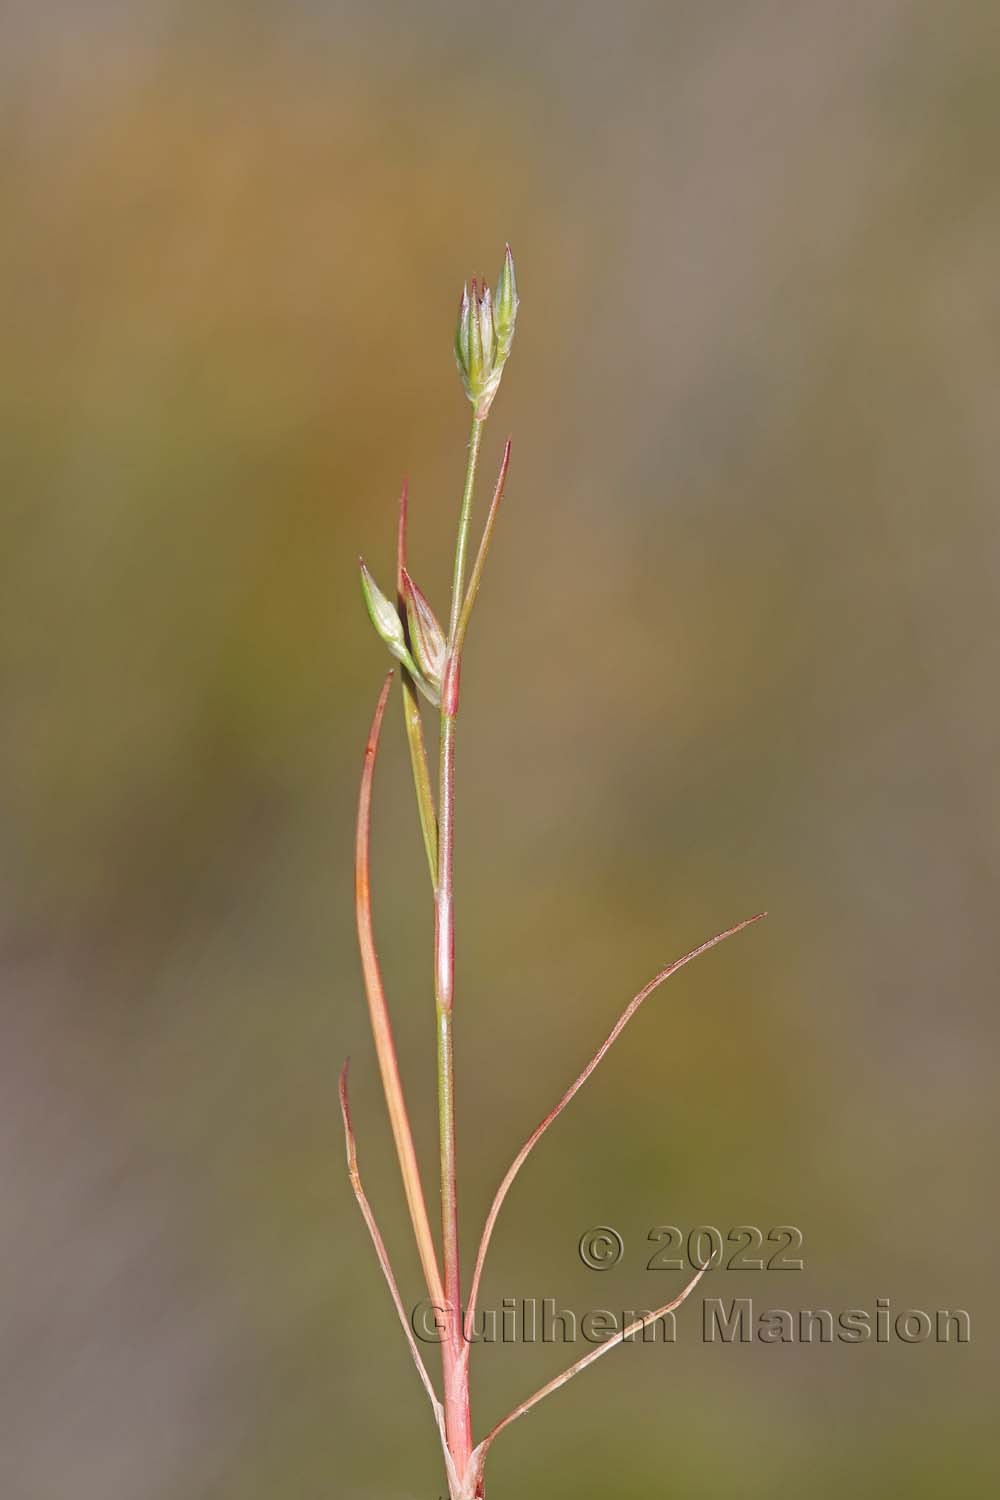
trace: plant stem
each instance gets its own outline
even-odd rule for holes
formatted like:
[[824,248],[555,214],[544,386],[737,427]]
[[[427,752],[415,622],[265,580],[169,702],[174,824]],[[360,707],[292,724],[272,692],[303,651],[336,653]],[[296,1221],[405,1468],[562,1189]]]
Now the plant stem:
[[417,690],[409,673],[403,668],[400,675],[405,725],[422,836],[432,885],[437,882],[437,824],[422,725],[421,711]]
[[511,455],[511,438],[506,443],[499,473],[479,549],[473,567],[458,623],[455,649],[460,655],[464,645],[465,635],[478,592],[500,503],[503,495]]
[[460,654],[457,645],[473,494],[484,418],[472,418],[466,474],[457,535],[448,638],[441,707],[439,821],[435,902],[435,978],[444,1291],[446,1304],[446,1331],[442,1346],[445,1422],[448,1444],[459,1477],[465,1473],[472,1447],[468,1386],[468,1350],[463,1331],[456,1162],[453,1028],[455,936],[453,895],[455,723],[457,713]]
[[449,651],[454,648],[462,606],[464,577],[471,509],[482,431],[486,419],[473,416],[469,445],[466,476],[457,536],[448,636]]
[[[404,666],[400,675],[405,725],[421,829],[432,886],[437,884],[437,821],[432,791],[417,687]],[[397,535],[397,559],[396,574],[397,610],[405,630],[406,612],[404,593],[404,579],[407,562],[408,481],[404,480],[400,496]]]

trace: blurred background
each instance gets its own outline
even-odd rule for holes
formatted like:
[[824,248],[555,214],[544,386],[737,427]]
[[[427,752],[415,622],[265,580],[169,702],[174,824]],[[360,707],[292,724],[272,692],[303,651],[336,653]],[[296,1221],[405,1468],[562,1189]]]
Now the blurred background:
[[[516,4],[33,0],[0,20],[0,288],[2,945],[0,1483],[5,1500],[428,1500],[444,1490],[434,1432],[345,1177],[335,1077],[349,1052],[362,1168],[409,1303],[421,1296],[368,1030],[352,926],[352,824],[364,737],[385,662],[358,599],[356,553],[391,584],[395,495],[410,474],[413,572],[444,612],[469,413],[450,354],[456,299],[467,274],[495,275],[509,237],[523,295],[517,342],[485,439],[483,492],[512,431],[512,475],[466,660],[459,752],[459,1101],[465,1256],[508,1159],[649,974],[720,927],[765,906],[771,918],[684,972],[647,1006],[517,1180],[494,1238],[483,1301],[548,1296],[575,1310],[656,1305],[682,1278],[645,1269],[654,1225],[800,1226],[803,1272],[714,1272],[710,1295],[784,1307],[968,1309],[970,1345],[705,1346],[696,1302],[679,1316],[677,1345],[619,1350],[498,1440],[488,1473],[490,1497],[985,1496],[998,1484],[991,1250],[996,1238],[997,563],[1000,49],[995,5],[985,2]],[[435,1130],[429,897],[396,702],[375,781],[375,920],[418,1143],[432,1175]],[[489,1347],[474,1362],[477,1433],[568,1361],[565,1348]],[[623,1235],[622,1264],[599,1274],[579,1262],[579,1235],[605,1223]]]

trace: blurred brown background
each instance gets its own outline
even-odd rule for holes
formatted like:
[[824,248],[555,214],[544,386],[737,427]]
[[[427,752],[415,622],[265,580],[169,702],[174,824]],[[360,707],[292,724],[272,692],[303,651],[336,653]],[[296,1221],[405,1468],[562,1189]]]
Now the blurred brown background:
[[[414,572],[443,609],[468,418],[449,347],[462,278],[496,271],[509,236],[523,293],[518,339],[485,441],[485,489],[509,429],[516,440],[508,495],[467,657],[459,751],[460,1106],[466,1254],[506,1161],[649,973],[714,930],[765,905],[770,921],[684,972],[645,1010],[518,1180],[496,1233],[484,1297],[552,1296],[574,1308],[648,1306],[680,1278],[645,1271],[651,1225],[797,1224],[805,1235],[803,1273],[716,1273],[711,1294],[773,1306],[968,1308],[969,1346],[705,1347],[692,1310],[673,1346],[618,1351],[497,1442],[490,1497],[986,1496],[997,1484],[992,1251],[996,1236],[997,561],[1000,34],[992,3],[395,4],[52,1],[8,8],[0,25],[0,306],[2,310],[2,937],[0,1488],[5,1500],[429,1500],[444,1487],[432,1427],[346,1181],[334,1082],[350,1052],[362,1166],[410,1302],[420,1295],[364,1011],[352,926],[351,830],[363,739],[384,664],[357,597],[357,552],[390,582],[394,496],[411,475]],[[434,1155],[429,903],[398,715],[393,715],[376,784],[376,922],[420,1148]],[[559,1347],[482,1349],[474,1387],[479,1432],[567,1360]],[[603,1276],[579,1264],[577,1238],[595,1223],[619,1228],[626,1258]]]

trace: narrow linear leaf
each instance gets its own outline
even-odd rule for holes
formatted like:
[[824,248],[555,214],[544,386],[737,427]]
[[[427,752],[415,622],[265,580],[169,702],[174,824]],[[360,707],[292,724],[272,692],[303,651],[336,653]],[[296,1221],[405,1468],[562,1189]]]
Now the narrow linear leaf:
[[375,763],[383,718],[392,676],[391,671],[383,684],[367,742],[359,796],[355,865],[356,921],[363,976],[377,1058],[409,1212],[430,1298],[440,1305],[444,1302],[443,1288],[406,1106],[389,1013],[376,952],[370,896],[370,836],[372,791]]
[[344,1062],[339,1079],[339,1097],[345,1135],[348,1171],[352,1188],[366,1224],[419,1375],[433,1407],[441,1436],[444,1443],[443,1418],[441,1406],[420,1353],[401,1298],[389,1256],[361,1180],[357,1162],[356,1144],[351,1117],[348,1092],[349,1058]]
[[501,499],[504,492],[511,456],[511,438],[507,438],[499,472],[480,544],[471,574],[459,621],[456,640],[457,651],[461,651],[476,598],[478,594]]
[[626,1007],[604,1041],[555,1106],[542,1120],[524,1143],[498,1187],[486,1219],[480,1242],[469,1296],[466,1323],[467,1334],[471,1329],[486,1254],[500,1209],[520,1169],[535,1146],[595,1070],[643,1002],[669,978],[687,964],[727,939],[764,918],[768,914],[761,912],[736,924],[712,937],[673,962],[654,976]]
[[499,1422],[473,1452],[469,1466],[480,1476],[488,1449],[499,1434],[515,1420],[529,1411],[548,1395],[560,1388],[597,1360],[656,1320],[676,1310],[692,1293],[708,1269],[707,1265],[701,1268],[679,1294],[661,1307],[633,1321],[626,1328],[579,1360],[567,1370],[544,1385],[525,1401],[519,1404]]

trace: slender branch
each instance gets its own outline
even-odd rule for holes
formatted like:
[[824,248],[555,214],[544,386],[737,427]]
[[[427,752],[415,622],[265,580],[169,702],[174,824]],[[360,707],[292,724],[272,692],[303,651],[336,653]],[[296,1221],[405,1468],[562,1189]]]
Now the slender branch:
[[379,739],[392,673],[388,673],[379,698],[366,747],[359,799],[356,852],[356,920],[363,975],[373,1034],[387,1108],[402,1175],[405,1194],[429,1296],[437,1304],[443,1300],[443,1286],[421,1182],[401,1080],[392,1029],[375,946],[370,897],[370,837],[372,782]]
[[454,995],[454,788],[455,716],[457,712],[460,660],[456,645],[463,594],[465,562],[483,420],[473,416],[457,536],[447,646],[441,701],[439,824],[435,902],[435,977],[443,1267],[447,1326],[442,1348],[445,1422],[450,1452],[459,1473],[464,1474],[472,1445],[468,1382],[468,1347],[463,1336],[455,1123],[453,1012]]
[[511,448],[511,439],[507,438],[502,461],[480,544],[470,577],[469,584],[461,611],[456,638],[456,652],[461,653],[472,612],[481,582],[483,572],[499,507],[503,494],[510,462]]
[[651,1323],[673,1311],[683,1303],[699,1283],[708,1267],[702,1267],[678,1295],[662,1307],[637,1319],[612,1338],[585,1356],[561,1374],[548,1382],[525,1401],[517,1406],[495,1426],[474,1451],[471,1462],[480,1469],[488,1449],[497,1436],[515,1420],[529,1411],[545,1397],[561,1387],[616,1346],[623,1343]]
[[485,1258],[500,1209],[522,1165],[534,1147],[591,1075],[644,1001],[661,985],[682,967],[725,940],[762,919],[767,914],[762,912],[740,922],[704,942],[664,968],[637,994],[621,1014],[607,1037],[555,1106],[542,1120],[522,1146],[498,1187],[486,1219],[480,1242],[471,1286],[465,1323],[467,1334],[471,1330]]
[[410,674],[403,668],[400,677],[403,700],[404,718],[422,837],[432,886],[437,882],[437,822],[426,750],[418,691]]
[[466,475],[457,535],[448,636],[449,649],[453,650],[457,639],[459,618],[463,599],[464,572],[472,501],[483,426],[486,419],[473,416],[469,445]]
[[444,1441],[442,1408],[421,1356],[402,1302],[386,1247],[361,1181],[357,1163],[356,1146],[351,1117],[348,1094],[349,1059],[344,1062],[339,1081],[339,1096],[345,1134],[348,1170],[352,1187],[362,1213],[419,1375],[433,1407],[438,1427]]
[[[418,692],[411,674],[403,668],[400,676],[405,724],[420,824],[432,886],[437,884],[437,850],[438,830]],[[407,559],[407,524],[408,482],[404,479],[400,496],[397,541],[397,562],[396,581],[398,610],[405,631],[407,618],[403,589],[403,580]]]

